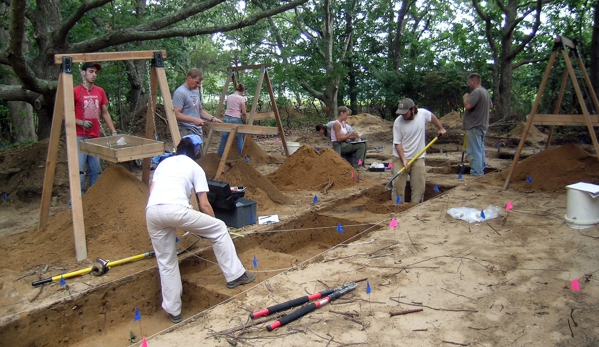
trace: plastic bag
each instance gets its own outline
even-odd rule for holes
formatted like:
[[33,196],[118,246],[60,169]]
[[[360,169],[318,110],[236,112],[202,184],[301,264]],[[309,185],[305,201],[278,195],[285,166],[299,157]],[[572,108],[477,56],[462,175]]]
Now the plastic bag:
[[[473,208],[465,207],[451,208],[447,210],[447,213],[451,215],[454,219],[458,219],[466,221],[470,223],[477,223],[496,218],[499,216],[500,207],[491,205],[490,205],[482,211]],[[484,212],[484,218],[482,217]]]
[[127,144],[124,138],[122,137],[120,137],[117,141],[117,145],[125,145]]

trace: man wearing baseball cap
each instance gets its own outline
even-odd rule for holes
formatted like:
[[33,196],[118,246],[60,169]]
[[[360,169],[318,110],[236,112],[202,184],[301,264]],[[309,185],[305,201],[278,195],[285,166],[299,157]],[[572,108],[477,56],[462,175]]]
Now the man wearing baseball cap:
[[423,153],[411,166],[407,163],[417,155],[425,146],[425,137],[426,123],[431,122],[436,126],[441,136],[447,132],[433,113],[425,109],[418,109],[412,99],[407,98],[400,101],[396,112],[399,116],[395,120],[393,128],[393,143],[394,147],[393,151],[392,170],[393,175],[397,174],[402,168],[406,167],[406,170],[393,181],[392,200],[397,201],[398,196],[401,203],[405,202],[405,188],[408,177],[410,178],[411,196],[411,202],[421,203],[424,199],[426,175],[424,158],[426,153]]
[[81,153],[79,149],[79,141],[100,137],[101,128],[100,119],[101,115],[114,137],[117,133],[107,108],[108,100],[104,90],[102,88],[95,85],[97,74],[102,68],[99,63],[91,62],[85,62],[81,68],[82,84],[78,85],[74,87],[74,97],[76,125],[78,144],[78,151],[79,167],[81,186],[81,194],[84,195],[85,173],[85,167],[87,163],[87,175],[89,175],[89,186],[91,187],[99,177],[102,171],[100,165],[100,158]]

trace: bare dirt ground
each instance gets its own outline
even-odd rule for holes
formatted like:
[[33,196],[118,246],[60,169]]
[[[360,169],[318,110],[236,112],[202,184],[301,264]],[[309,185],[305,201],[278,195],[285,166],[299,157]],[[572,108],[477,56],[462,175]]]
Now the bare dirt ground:
[[[258,215],[277,214],[282,222],[267,226],[253,225],[234,230],[245,237],[234,237],[237,251],[246,268],[259,276],[253,285],[228,290],[207,241],[181,235],[181,269],[184,285],[183,323],[174,326],[160,308],[159,278],[153,258],[115,267],[102,277],[84,276],[33,288],[33,281],[88,267],[96,257],[116,260],[151,250],[143,212],[148,191],[133,166],[110,165],[83,199],[89,259],[80,263],[75,262],[66,175],[66,156],[62,147],[53,194],[52,220],[41,231],[36,229],[45,158],[44,143],[1,153],[0,181],[3,197],[0,210],[0,246],[4,259],[0,268],[0,345],[13,346],[129,346],[146,336],[149,346],[227,345],[254,346],[399,346],[598,346],[599,330],[595,313],[598,308],[599,226],[578,230],[565,225],[566,185],[582,181],[599,184],[599,161],[578,145],[556,146],[542,152],[543,133],[534,133],[507,191],[502,190],[519,129],[508,135],[488,135],[487,175],[477,181],[465,173],[460,180],[457,173],[462,154],[459,115],[449,115],[440,119],[450,130],[450,136],[439,141],[427,155],[427,202],[396,205],[382,186],[390,179],[390,172],[356,171],[329,150],[327,139],[309,130],[292,132],[287,138],[306,144],[287,160],[282,154],[281,143],[274,138],[254,138],[249,149],[250,162],[235,163],[221,178],[231,184],[247,186],[246,197],[258,202]],[[355,281],[359,284],[354,291],[271,333],[265,327],[281,316],[249,320],[249,312]],[[357,115],[352,123],[369,141],[366,163],[391,161],[391,123],[366,115]],[[452,219],[446,212],[451,207],[471,207],[482,210],[491,204],[502,209],[498,218],[475,224]],[[208,155],[199,161],[209,176],[214,174],[218,159],[213,154],[219,141],[212,142]],[[571,280],[579,279],[581,291],[572,291]],[[134,321],[135,307],[140,309],[142,320]],[[392,217],[397,219],[398,227],[389,227]],[[504,210],[509,200],[515,208]]]

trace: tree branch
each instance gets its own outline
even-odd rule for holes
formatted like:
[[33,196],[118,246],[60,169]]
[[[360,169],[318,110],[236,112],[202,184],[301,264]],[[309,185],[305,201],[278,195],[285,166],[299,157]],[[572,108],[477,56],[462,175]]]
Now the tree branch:
[[536,59],[524,60],[519,62],[512,65],[513,67],[513,69],[515,69],[521,66],[532,63],[537,63],[541,62],[548,61],[548,58],[544,58],[540,59]]
[[[83,52],[98,51],[116,45],[141,40],[154,40],[172,37],[187,37],[210,34],[218,32],[225,32],[250,26],[255,24],[260,20],[288,10],[307,2],[309,0],[294,0],[284,5],[252,15],[235,23],[202,28],[177,28],[158,30],[145,30],[149,27],[146,24],[131,28],[117,30],[98,37],[70,45],[67,51],[62,53],[77,52]],[[166,22],[172,22],[172,16],[166,18]],[[177,17],[181,15],[179,10],[178,14],[172,15]],[[216,2],[221,0],[213,0]]]
[[543,4],[543,0],[537,0],[535,20],[533,27],[529,35],[514,49],[508,53],[508,59],[512,59],[521,52],[522,52],[528,43],[533,39],[536,34],[541,22],[540,17]]
[[25,101],[33,105],[34,101],[39,98],[40,94],[25,89],[20,85],[8,85],[0,84],[0,99],[8,101]]
[[479,4],[477,0],[472,0],[473,5],[477,13],[485,23],[485,34],[493,52],[493,56],[496,63],[498,60],[498,49],[493,39],[491,30],[492,28],[490,17],[485,14]]
[[78,7],[76,11],[72,13],[70,17],[66,19],[66,20],[59,30],[56,37],[60,38],[60,40],[65,40],[69,32],[76,24],[87,12],[91,10],[102,6],[112,1],[113,0],[95,0],[93,1],[83,1],[80,7]]

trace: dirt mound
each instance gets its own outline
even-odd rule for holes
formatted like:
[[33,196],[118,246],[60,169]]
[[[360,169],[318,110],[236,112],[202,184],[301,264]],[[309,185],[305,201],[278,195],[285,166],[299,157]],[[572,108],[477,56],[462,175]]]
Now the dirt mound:
[[[292,155],[273,173],[267,176],[279,189],[286,190],[294,190],[298,189],[311,190],[321,190],[331,182],[330,189],[340,189],[349,187],[357,184],[357,180],[358,174],[353,167],[333,150],[329,148],[322,148],[320,152],[313,147],[305,145],[301,147]],[[354,178],[350,177],[352,172],[354,173]]]
[[[585,182],[599,184],[599,162],[596,156],[591,155],[575,144],[568,144],[563,146],[546,150],[531,156],[517,164],[512,175],[509,188],[522,191],[564,191],[567,185],[579,182]],[[480,182],[503,186],[508,174],[509,168],[496,175],[491,175],[480,180]],[[530,177],[532,181],[528,182],[526,177]]]
[[[0,190],[2,203],[14,203],[18,205],[22,202],[29,203],[41,197],[49,140],[47,139],[29,145],[0,151]],[[53,195],[68,195],[69,183],[68,177],[66,145],[64,139],[61,139],[56,162],[56,170],[53,188]]]
[[354,130],[363,134],[362,138],[368,138],[368,135],[374,134],[385,133],[389,132],[393,125],[393,122],[386,121],[381,118],[380,117],[365,113],[364,113],[353,116],[350,116],[346,122],[351,125]]
[[460,113],[455,111],[452,111],[439,119],[444,128],[449,129],[462,129],[463,125],[463,122],[462,117]]
[[219,179],[226,182],[233,186],[246,186],[245,198],[256,201],[258,205],[259,214],[266,210],[277,207],[277,205],[290,203],[290,198],[285,195],[272,183],[249,164],[244,162],[238,162]]
[[[532,143],[543,143],[547,140],[547,135],[538,130],[533,124],[531,126],[527,135],[526,140]],[[524,123],[519,124],[510,131],[509,136],[518,138],[519,140],[523,136],[524,130],[526,124]]]
[[[145,210],[149,189],[146,185],[120,165],[112,164],[104,171],[98,180],[86,193],[83,199],[84,220],[88,254],[88,259],[100,258],[115,260],[146,252],[153,249],[146,229]],[[72,210],[64,210],[51,219],[42,230],[33,230],[4,239],[0,247],[7,264],[23,270],[48,264],[63,266],[75,262],[72,216]]]
[[360,125],[379,125],[384,124],[384,120],[380,117],[376,116],[366,113],[363,113],[355,115],[349,117],[347,121],[347,123],[351,125],[352,127]]
[[221,159],[216,153],[208,153],[197,161],[199,165],[204,169],[207,179],[214,179],[217,170]]
[[[166,112],[164,106],[165,105],[157,104],[153,121],[155,129],[155,134],[161,141],[170,142],[172,139],[167,120]],[[136,111],[129,116],[134,123],[133,127],[130,130],[133,135],[145,138],[147,113],[147,105],[137,109]],[[127,132],[129,129],[118,129]]]

